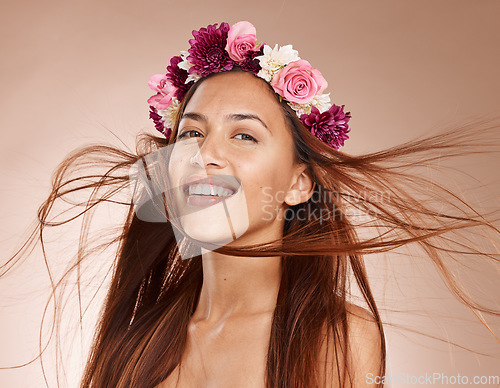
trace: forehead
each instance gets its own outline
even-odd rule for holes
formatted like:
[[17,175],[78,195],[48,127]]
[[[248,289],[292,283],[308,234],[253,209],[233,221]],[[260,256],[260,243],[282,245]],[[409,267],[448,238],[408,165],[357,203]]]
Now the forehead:
[[276,118],[281,117],[280,123],[284,123],[283,114],[275,96],[264,81],[247,72],[225,72],[213,76],[204,81],[195,92],[186,107],[185,111],[194,111],[206,114],[216,114],[246,112],[258,114],[263,116],[269,120],[277,121]]

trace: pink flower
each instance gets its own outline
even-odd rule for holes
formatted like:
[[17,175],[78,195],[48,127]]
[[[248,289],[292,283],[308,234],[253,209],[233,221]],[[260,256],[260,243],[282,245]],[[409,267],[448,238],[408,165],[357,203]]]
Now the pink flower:
[[256,30],[254,26],[247,21],[240,21],[232,26],[229,30],[228,33],[227,43],[225,49],[228,53],[230,58],[237,62],[241,62],[246,58],[245,54],[249,51],[253,51],[257,43],[256,34]]
[[319,71],[311,66],[308,61],[302,59],[291,62],[273,76],[271,84],[276,93],[288,101],[300,104],[306,104],[312,101],[315,95],[323,92],[326,88],[328,84]]
[[149,79],[148,84],[152,90],[158,93],[148,99],[148,104],[152,106],[157,109],[166,109],[170,105],[172,98],[175,94],[177,89],[174,87],[165,74],[155,74]]

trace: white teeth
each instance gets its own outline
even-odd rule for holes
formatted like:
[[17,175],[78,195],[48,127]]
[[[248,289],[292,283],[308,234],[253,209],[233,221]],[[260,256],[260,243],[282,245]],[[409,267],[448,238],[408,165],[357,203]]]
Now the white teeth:
[[218,196],[223,197],[229,196],[233,194],[233,191],[229,189],[223,187],[206,184],[195,184],[189,186],[189,192],[188,190],[189,195],[214,195]]

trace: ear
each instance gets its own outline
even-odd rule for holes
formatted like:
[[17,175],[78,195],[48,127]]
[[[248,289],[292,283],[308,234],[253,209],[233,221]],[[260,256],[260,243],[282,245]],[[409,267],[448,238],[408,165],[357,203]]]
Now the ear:
[[305,202],[310,199],[314,191],[315,183],[310,176],[305,165],[302,165],[297,171],[294,177],[292,184],[285,197],[285,202],[290,206],[296,205]]

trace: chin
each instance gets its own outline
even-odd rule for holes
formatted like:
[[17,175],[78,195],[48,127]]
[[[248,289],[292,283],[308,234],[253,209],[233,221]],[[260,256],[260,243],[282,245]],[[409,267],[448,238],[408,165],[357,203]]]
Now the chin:
[[189,238],[203,242],[216,244],[220,246],[228,244],[234,240],[231,232],[231,228],[227,224],[227,222],[211,223],[202,222],[198,219],[193,220],[194,217],[186,216],[181,219],[182,230]]
[[184,232],[189,238],[203,242],[214,244],[220,247],[228,244],[234,241],[244,234],[248,229],[248,217],[232,217],[228,218],[225,213],[224,209],[216,209],[215,207],[211,209],[205,209],[201,211],[184,215],[180,219],[180,223]]

